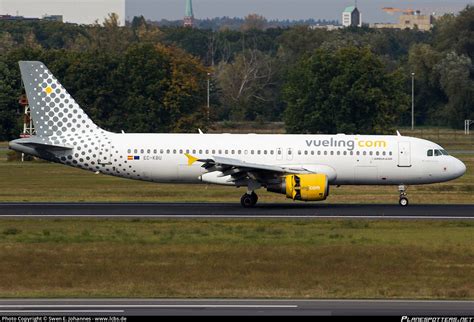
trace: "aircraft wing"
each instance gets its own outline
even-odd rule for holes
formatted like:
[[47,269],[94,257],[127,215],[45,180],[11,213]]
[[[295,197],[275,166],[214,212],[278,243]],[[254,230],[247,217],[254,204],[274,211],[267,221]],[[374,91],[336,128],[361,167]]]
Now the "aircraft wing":
[[206,169],[208,173],[213,172],[218,172],[217,177],[224,177],[231,176],[231,180],[228,180],[228,182],[242,183],[248,180],[254,180],[264,184],[270,183],[285,174],[293,174],[312,173],[308,170],[300,167],[283,167],[279,166],[254,163],[248,163],[242,160],[217,156],[207,159],[200,159],[187,154],[188,160],[188,164],[191,165],[196,162],[200,162],[203,163],[202,167]]

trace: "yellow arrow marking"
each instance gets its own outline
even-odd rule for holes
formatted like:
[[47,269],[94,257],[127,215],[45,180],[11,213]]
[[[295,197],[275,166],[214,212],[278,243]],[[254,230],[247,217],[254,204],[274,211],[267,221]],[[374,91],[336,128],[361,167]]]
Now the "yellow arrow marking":
[[198,158],[191,155],[187,153],[185,153],[185,155],[188,159],[188,166],[190,166],[195,163],[195,162],[199,160]]

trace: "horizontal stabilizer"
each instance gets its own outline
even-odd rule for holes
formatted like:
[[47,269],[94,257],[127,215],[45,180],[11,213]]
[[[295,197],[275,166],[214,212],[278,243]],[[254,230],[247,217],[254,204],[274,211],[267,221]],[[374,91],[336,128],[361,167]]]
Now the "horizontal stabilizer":
[[35,149],[50,151],[70,150],[74,149],[72,148],[74,147],[63,144],[53,144],[33,136],[33,137],[21,139],[14,140],[10,142],[10,145],[13,149],[15,145],[18,145],[27,147]]

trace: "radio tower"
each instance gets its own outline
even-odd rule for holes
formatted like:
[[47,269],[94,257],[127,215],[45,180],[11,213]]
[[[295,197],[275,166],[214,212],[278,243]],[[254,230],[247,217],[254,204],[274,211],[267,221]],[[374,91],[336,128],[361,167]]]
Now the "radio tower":
[[186,0],[186,7],[184,19],[184,27],[190,27],[192,28],[194,24],[194,17],[192,4],[192,0]]

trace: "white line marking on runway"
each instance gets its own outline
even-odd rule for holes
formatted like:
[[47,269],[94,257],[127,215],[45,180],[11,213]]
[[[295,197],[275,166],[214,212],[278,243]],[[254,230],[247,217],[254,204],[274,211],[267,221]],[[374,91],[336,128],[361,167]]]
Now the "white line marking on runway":
[[474,219],[474,216],[465,216],[467,217],[458,216],[388,216],[379,215],[375,216],[367,216],[363,215],[359,216],[355,215],[346,216],[342,215],[282,215],[204,215],[31,215],[25,214],[27,215],[0,215],[0,217],[11,218],[36,218],[34,217],[43,218],[51,217],[54,218],[78,218],[82,217],[89,218],[160,218],[172,219],[174,218],[185,219],[187,218],[192,219],[210,219],[214,218],[221,219],[237,219],[241,218],[246,219],[441,219],[445,220],[454,219],[458,220],[467,219],[469,220]]
[[0,313],[123,313],[126,311],[122,310],[1,310]]
[[200,305],[196,304],[175,304],[177,305],[169,304],[171,305],[163,304],[150,304],[136,305],[132,304],[114,305],[116,304],[110,305],[105,304],[103,305],[86,305],[88,304],[80,305],[67,305],[63,304],[59,305],[30,305],[28,304],[24,305],[19,304],[15,305],[0,305],[0,308],[4,309],[13,308],[11,309],[22,308],[298,308],[298,305],[232,305],[210,304],[204,304]]

